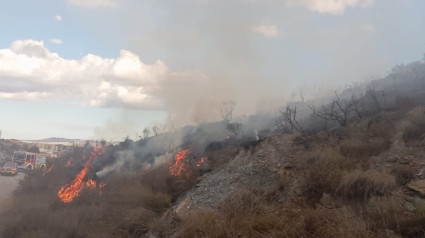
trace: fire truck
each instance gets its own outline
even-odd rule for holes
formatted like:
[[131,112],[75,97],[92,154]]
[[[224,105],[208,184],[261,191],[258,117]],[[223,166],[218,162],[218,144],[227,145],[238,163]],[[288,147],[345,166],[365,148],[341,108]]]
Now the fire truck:
[[28,170],[39,169],[44,170],[46,167],[46,160],[48,156],[47,154],[40,154],[31,152],[21,151],[15,151],[13,155],[12,161],[16,163],[17,163],[19,171],[20,170]]

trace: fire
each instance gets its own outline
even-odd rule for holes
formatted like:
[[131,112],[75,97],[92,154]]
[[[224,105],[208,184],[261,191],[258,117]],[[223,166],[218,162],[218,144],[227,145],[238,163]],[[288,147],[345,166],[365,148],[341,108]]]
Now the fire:
[[96,182],[94,180],[90,179],[88,179],[88,181],[86,183],[86,187],[96,187]]
[[146,164],[143,168],[143,170],[147,171],[148,170],[151,168],[151,164]]
[[99,186],[99,194],[100,196],[103,192],[102,191],[103,187],[107,184],[103,183],[100,183]]
[[50,173],[53,168],[54,168],[54,164],[50,166],[49,169],[44,172],[42,176],[44,176],[49,173]]
[[69,186],[68,184],[62,187],[61,188],[58,192],[58,196],[61,200],[62,202],[67,203],[71,202],[76,196],[78,196],[81,191],[84,187],[93,187],[93,182],[95,187],[97,185],[96,184],[93,180],[89,180],[85,183],[83,183],[83,180],[91,167],[91,161],[92,161],[96,158],[106,152],[106,147],[102,146],[99,146],[92,149],[94,150],[91,152],[89,157],[83,169],[76,176],[72,183]]
[[69,159],[67,163],[65,166],[66,167],[71,166],[71,163]]
[[202,157],[199,162],[198,162],[196,166],[198,167],[202,167],[201,166],[205,161],[204,157]]
[[227,136],[224,138],[229,139],[230,139],[230,136]]
[[[183,170],[184,170],[184,160],[189,152],[191,152],[188,150],[184,150],[176,154],[174,163],[175,164],[171,163],[170,168],[170,174],[175,176],[179,176],[181,175]],[[188,174],[185,175],[188,176]]]

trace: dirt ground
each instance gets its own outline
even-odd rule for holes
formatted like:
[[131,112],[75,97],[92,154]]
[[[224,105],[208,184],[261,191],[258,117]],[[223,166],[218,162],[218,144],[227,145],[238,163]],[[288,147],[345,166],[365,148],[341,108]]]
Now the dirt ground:
[[12,194],[18,185],[20,179],[24,178],[24,173],[20,172],[19,172],[17,176],[0,176],[0,211],[2,210],[9,205],[12,200]]

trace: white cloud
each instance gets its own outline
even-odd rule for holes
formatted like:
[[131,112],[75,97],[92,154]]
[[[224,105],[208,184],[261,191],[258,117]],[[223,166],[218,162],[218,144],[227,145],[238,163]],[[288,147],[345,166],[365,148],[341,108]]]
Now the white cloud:
[[52,38],[54,39],[50,39],[50,41],[51,43],[58,44],[58,45],[63,43],[63,41],[62,40],[57,38]]
[[117,4],[110,0],[68,0],[68,4],[79,7],[86,8],[90,8],[107,7],[115,7],[116,5]]
[[252,28],[252,30],[253,32],[261,34],[268,38],[271,38],[276,36],[279,35],[278,29],[276,25],[258,25]]
[[55,18],[55,20],[60,21],[62,21],[62,17],[60,15],[56,15]]
[[126,50],[121,50],[118,58],[105,58],[95,55],[89,54],[78,60],[70,60],[62,58],[57,54],[49,51],[41,41],[26,40],[13,42],[9,49],[0,49],[0,98],[16,100],[49,100],[62,99],[74,104],[80,104],[101,107],[109,107],[143,109],[163,109],[169,112],[178,113],[182,112],[183,117],[194,117],[194,111],[200,98],[207,97],[214,100],[223,90],[216,90],[218,84],[212,82],[208,76],[200,72],[170,72],[164,62],[158,60],[152,64],[143,63],[137,54]]
[[315,11],[321,13],[327,13],[332,14],[339,15],[343,14],[346,9],[350,7],[368,7],[374,4],[375,0],[287,0],[287,4],[291,6],[300,6],[305,7],[312,11]]

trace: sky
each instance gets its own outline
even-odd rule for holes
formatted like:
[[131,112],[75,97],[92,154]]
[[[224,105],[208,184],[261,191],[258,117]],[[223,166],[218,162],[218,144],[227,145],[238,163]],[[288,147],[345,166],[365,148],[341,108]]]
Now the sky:
[[419,0],[122,0],[62,0],[10,1],[0,0],[0,123],[1,137],[11,139],[41,139],[51,137],[120,140],[126,137],[135,138],[141,135],[144,128],[159,125],[175,128],[183,125],[220,120],[220,107],[231,99],[237,103],[235,114],[248,115],[277,109],[302,89],[309,97],[350,84],[384,76],[395,65],[423,59],[425,51],[425,1]]

